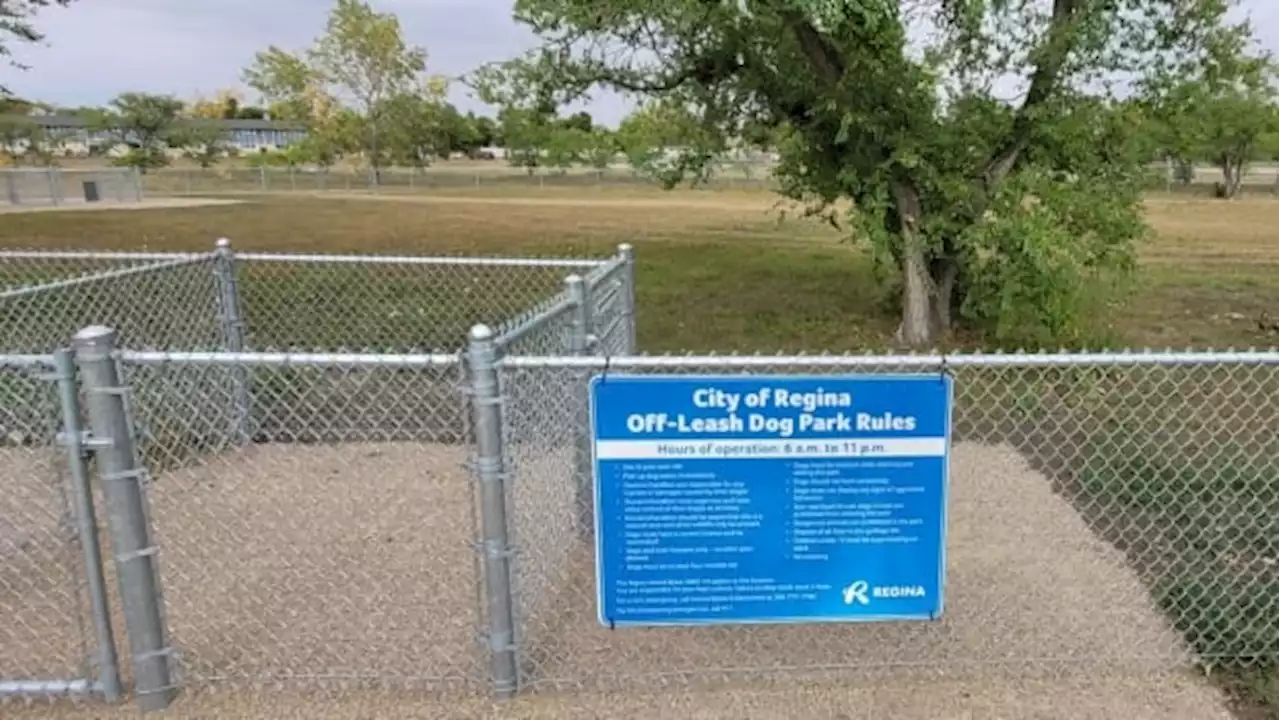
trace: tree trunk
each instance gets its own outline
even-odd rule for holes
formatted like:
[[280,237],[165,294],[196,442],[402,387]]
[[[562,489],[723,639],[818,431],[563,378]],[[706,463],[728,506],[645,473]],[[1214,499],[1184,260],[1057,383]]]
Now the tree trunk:
[[952,255],[933,259],[930,272],[934,288],[932,299],[933,320],[935,329],[935,340],[944,337],[952,327],[952,312],[959,275],[959,264]]
[[894,336],[897,342],[914,347],[921,347],[933,344],[937,339],[939,331],[939,313],[935,301],[937,294],[919,230],[921,212],[918,195],[914,187],[902,182],[896,182],[892,185],[895,200],[902,248],[899,258],[899,266],[902,276],[901,322]]
[[1223,158],[1221,163],[1224,179],[1222,197],[1226,199],[1235,199],[1242,181],[1243,169],[1243,163],[1230,158]]

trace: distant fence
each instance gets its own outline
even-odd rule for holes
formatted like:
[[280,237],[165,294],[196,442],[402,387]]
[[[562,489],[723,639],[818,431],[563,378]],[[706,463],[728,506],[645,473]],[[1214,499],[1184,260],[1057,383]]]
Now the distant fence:
[[[260,167],[166,168],[147,172],[142,178],[147,194],[181,195],[232,192],[369,192],[428,191],[432,189],[510,187],[554,188],[558,187],[591,188],[656,187],[659,181],[651,175],[625,167],[594,169],[576,167],[566,170],[536,168],[531,172],[495,160],[487,165],[470,164],[464,167],[447,163],[425,168],[383,168],[378,172],[345,168],[287,167]],[[706,186],[725,189],[768,189],[777,187],[769,166],[738,164],[718,166],[706,176]]]
[[[715,680],[920,667],[939,672],[1000,665],[1017,674],[1061,667],[1125,666],[1150,671],[1187,665],[1275,667],[1277,646],[1278,440],[1278,352],[1093,353],[714,357],[638,355],[635,344],[634,261],[626,246],[610,259],[533,260],[237,254],[224,244],[209,254],[46,253],[43,271],[33,252],[0,253],[0,268],[19,266],[0,287],[0,485],[0,643],[0,696],[83,694],[113,698],[131,689],[144,710],[165,707],[176,688],[216,684],[402,688],[508,696],[524,690],[648,688]],[[939,621],[912,623],[754,625],[614,630],[596,618],[590,381],[613,374],[749,376],[768,373],[805,375],[950,374],[955,390],[948,503],[947,606]],[[47,313],[63,304],[76,309],[34,334],[33,297]],[[132,672],[125,683],[113,631],[128,635]],[[467,325],[466,313],[495,318],[494,328]],[[98,534],[111,535],[111,556],[102,558]],[[464,306],[437,316],[434,305]]]
[[[153,168],[141,173],[131,168],[69,169],[56,167],[0,169],[0,204],[25,205],[64,205],[85,203],[88,195],[87,183],[93,184],[98,202],[138,202],[142,197],[273,192],[314,192],[393,193],[475,189],[566,188],[599,189],[656,188],[661,181],[652,173],[624,166],[520,169],[497,160],[486,163],[445,161],[424,168],[402,167],[381,168],[378,172],[348,167],[247,167],[230,160],[210,168]],[[697,187],[722,190],[775,190],[779,187],[770,164],[737,162],[713,164],[696,182]],[[1222,180],[1220,171],[1211,167],[1197,167],[1191,180],[1182,182],[1165,163],[1149,166],[1146,181],[1148,189],[1173,193],[1212,194],[1214,185]],[[1240,187],[1242,193],[1277,193],[1278,174],[1275,167],[1257,163],[1249,168]],[[695,183],[690,176],[682,184]]]
[[91,203],[129,203],[140,202],[142,198],[142,186],[137,168],[68,169],[53,166],[36,168],[16,168],[0,169],[0,204],[41,206],[46,205],[58,206]]

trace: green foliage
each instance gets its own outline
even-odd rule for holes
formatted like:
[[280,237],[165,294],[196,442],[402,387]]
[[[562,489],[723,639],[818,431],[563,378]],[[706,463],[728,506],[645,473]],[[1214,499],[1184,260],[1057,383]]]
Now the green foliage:
[[1196,161],[1209,161],[1224,172],[1219,194],[1226,198],[1235,197],[1249,162],[1259,157],[1270,158],[1277,139],[1276,66],[1273,58],[1253,49],[1248,25],[1223,23],[1209,28],[1206,61],[1199,66],[1174,65],[1153,76],[1142,87],[1159,145],[1179,166],[1179,180],[1186,177],[1185,169]]
[[498,114],[499,129],[507,154],[508,163],[516,167],[525,167],[531,172],[542,163],[542,156],[552,136],[550,119],[546,114],[534,109],[524,109],[516,107],[504,107]]
[[[942,3],[932,9],[936,33],[908,40],[907,27],[916,6],[796,0],[750,3],[707,3],[694,0],[517,0],[515,16],[541,37],[543,45],[523,58],[476,73],[486,99],[528,110],[574,102],[598,86],[634,95],[689,123],[625,123],[618,136],[630,159],[670,184],[704,176],[712,160],[733,143],[776,143],[783,159],[777,173],[783,194],[846,226],[853,239],[871,244],[899,301],[901,342],[933,344],[959,319],[989,330],[1003,343],[1019,337],[1068,342],[1082,334],[1089,303],[1102,276],[1124,272],[1140,232],[1133,181],[1149,157],[1133,151],[1144,127],[1113,91],[1119,78],[1137,86],[1176,65],[1182,72],[1209,65],[1217,38],[1233,33],[1222,0],[1132,0],[1118,5],[1059,0],[1048,13],[1005,2]],[[1025,78],[1025,94],[1011,102],[996,94],[997,79]],[[1101,119],[1105,134],[1091,135],[1088,126]],[[1092,209],[1076,206],[1111,198]]]
[[723,139],[705,129],[689,107],[676,102],[659,101],[646,104],[623,120],[618,130],[618,143],[634,169],[657,180],[666,187],[673,187],[686,179],[694,183],[705,181],[709,173],[708,161],[725,150]]
[[183,148],[185,157],[196,162],[202,168],[209,168],[213,166],[227,154],[228,144],[224,131],[215,124],[189,121],[179,128],[169,140],[171,146]]
[[395,164],[423,167],[439,156],[447,156],[454,147],[471,141],[469,134],[472,130],[454,107],[437,99],[418,94],[406,93],[390,99],[385,109],[387,131],[384,140],[391,161]]
[[[368,3],[352,0],[337,0],[329,16],[324,33],[304,52],[297,55],[273,46],[257,54],[253,64],[242,73],[245,82],[261,94],[273,119],[307,122],[310,135],[317,136],[322,156],[358,149],[376,169],[388,153],[384,136],[390,132],[388,114],[398,110],[398,117],[422,118],[422,114],[399,107],[393,99],[414,93],[433,98],[433,94],[419,84],[419,75],[425,70],[426,50],[406,44],[396,15],[376,12]],[[425,129],[402,130],[399,137],[413,136],[415,148]],[[402,147],[394,152],[410,152]]]
[[311,119],[314,97],[315,73],[301,57],[271,45],[266,50],[256,53],[253,64],[243,71],[242,78],[245,84],[257,91],[266,102],[267,111],[274,120],[304,122]]
[[39,143],[43,134],[40,127],[24,117],[0,114],[0,150],[12,164],[18,165],[35,144]]
[[555,125],[548,128],[544,148],[544,162],[547,166],[558,169],[562,173],[566,172],[569,168],[584,161],[588,155],[592,140],[591,134],[571,125]]
[[120,144],[129,145],[130,151],[115,160],[116,164],[139,167],[144,173],[148,168],[163,167],[170,161],[164,150],[177,131],[177,124],[184,107],[183,103],[174,96],[127,92],[123,93],[112,100],[106,110],[95,113],[90,120],[90,126],[111,136]]

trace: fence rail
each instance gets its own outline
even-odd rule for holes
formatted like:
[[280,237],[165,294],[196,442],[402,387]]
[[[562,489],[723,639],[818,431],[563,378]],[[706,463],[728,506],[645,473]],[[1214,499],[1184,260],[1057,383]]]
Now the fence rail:
[[[633,258],[628,247],[609,260],[536,266],[560,277],[495,329],[473,325],[463,346],[439,352],[265,350],[254,306],[249,254],[233,255],[236,285],[225,283],[229,247],[183,260],[209,275],[211,347],[140,346],[101,327],[81,332],[73,342],[78,373],[45,375],[74,333],[54,353],[0,355],[0,424],[23,431],[0,440],[0,475],[24,467],[0,503],[0,548],[18,559],[0,566],[0,614],[23,621],[0,625],[0,666],[0,695],[80,690],[111,697],[110,624],[117,623],[130,640],[126,675],[143,710],[166,706],[174,688],[219,683],[415,687],[441,693],[509,695],[543,689],[606,689],[722,679],[926,667],[938,674],[999,665],[1018,673],[1065,666],[1273,665],[1276,661],[1280,355],[1277,351],[674,357],[636,355]],[[948,517],[948,607],[938,622],[610,630],[596,619],[592,513],[594,480],[587,388],[593,377],[616,375],[886,374],[951,374],[955,387]],[[89,504],[61,499],[59,477],[75,477],[76,467],[95,471]],[[84,541],[103,532],[113,538],[104,591],[92,591],[95,549]],[[231,324],[244,334],[242,349],[227,350]],[[92,608],[83,590],[99,594],[110,611]],[[231,306],[243,309],[244,322],[226,323]]]

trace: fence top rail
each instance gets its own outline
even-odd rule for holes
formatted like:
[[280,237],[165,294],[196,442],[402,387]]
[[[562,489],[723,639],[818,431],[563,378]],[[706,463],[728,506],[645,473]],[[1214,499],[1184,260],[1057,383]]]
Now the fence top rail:
[[565,368],[610,370],[704,368],[746,369],[785,366],[821,368],[912,367],[935,371],[971,366],[1027,368],[1036,367],[1143,365],[1280,365],[1280,349],[1235,351],[1149,351],[1016,353],[813,355],[733,355],[599,356],[505,356],[498,360],[498,365],[513,368]]
[[92,283],[124,278],[132,276],[163,271],[186,265],[193,264],[209,259],[211,255],[205,254],[178,258],[150,264],[132,266],[55,281],[42,284],[29,285],[5,291],[0,291],[0,301],[52,291],[66,289]]
[[0,259],[65,260],[157,261],[182,260],[209,257],[212,252],[140,252],[118,251],[58,250],[14,249],[16,250],[0,250]]
[[592,268],[607,263],[611,259],[535,258],[388,255],[276,253],[249,252],[236,252],[237,260],[260,262],[332,263],[363,264],[396,264],[525,267],[576,268]]
[[182,364],[193,365],[286,366],[371,366],[401,368],[424,367],[451,367],[461,364],[461,356],[456,353],[402,354],[307,352],[200,352],[121,350],[115,356],[124,363],[147,365]]
[[36,354],[0,354],[0,368],[11,367],[17,367],[21,368],[25,367],[54,366],[55,360],[54,355]]
[[532,332],[545,326],[576,307],[577,303],[565,294],[561,293],[548,302],[527,314],[518,317],[506,327],[500,329],[500,333],[492,340],[499,349],[507,347],[523,338]]
[[[236,252],[235,256],[237,260],[260,262],[330,263],[347,264],[392,264],[466,266],[536,267],[561,268],[594,268],[613,262],[614,258],[587,259],[579,258],[521,258],[499,257],[390,255],[245,252]],[[80,260],[147,261],[188,260],[211,257],[212,252],[151,252],[64,250],[22,250],[0,250],[0,260]]]

